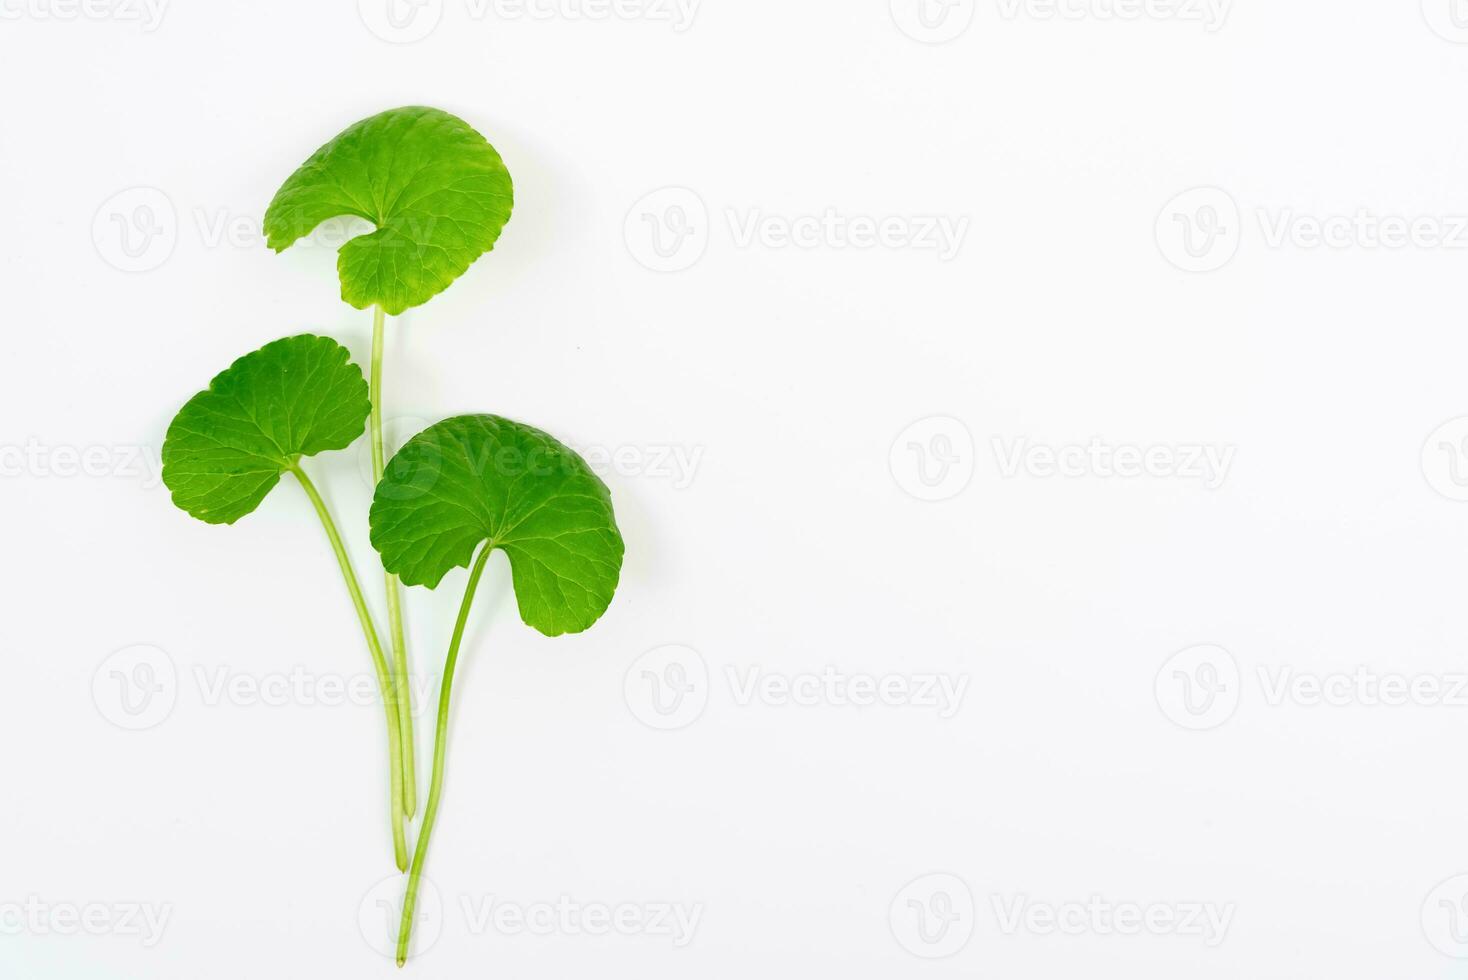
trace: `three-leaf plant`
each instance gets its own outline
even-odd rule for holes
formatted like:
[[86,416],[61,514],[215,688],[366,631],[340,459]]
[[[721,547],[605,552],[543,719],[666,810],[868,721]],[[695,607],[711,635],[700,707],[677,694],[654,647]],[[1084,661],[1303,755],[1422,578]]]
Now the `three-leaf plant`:
[[[264,226],[269,246],[280,252],[330,218],[353,215],[371,222],[375,230],[344,243],[337,258],[343,300],[355,307],[373,309],[373,344],[368,378],[334,340],[307,334],[279,340],[239,359],[179,411],[165,438],[163,477],[177,506],[209,524],[231,524],[254,510],[287,472],[301,485],[321,521],[346,583],[382,689],[389,739],[390,813],[397,866],[408,871],[405,823],[417,812],[407,659],[398,582],[435,588],[451,568],[473,566],[448,648],[441,687],[430,790],[406,888],[397,953],[399,966],[406,960],[416,895],[442,787],[452,679],[473,597],[489,556],[496,549],[507,554],[521,619],[547,636],[584,631],[606,611],[618,581],[624,551],[607,488],[578,455],[540,430],[492,415],[459,415],[416,435],[386,465],[382,431],[382,367],[385,321],[436,296],[494,245],[512,210],[511,178],[496,150],[465,122],[441,110],[412,106],[381,113],[352,125],[315,152],[281,187],[267,210]],[[371,541],[382,557],[393,659],[389,661],[331,510],[302,467],[303,458],[346,447],[369,430],[376,488],[370,515]]]
[[[385,315],[396,316],[427,301],[446,288],[496,242],[512,211],[513,189],[509,173],[495,148],[463,120],[433,107],[406,107],[383,112],[355,123],[321,147],[285,181],[266,210],[263,225],[269,247],[279,253],[329,219],[351,215],[373,223],[375,230],[347,241],[337,254],[342,299],[358,309],[373,309],[373,336],[370,369],[370,433],[374,481],[382,478],[385,456],[382,428]],[[396,713],[404,750],[396,777],[403,783],[402,814],[410,820],[416,812],[416,779],[406,641],[397,581],[385,572],[388,623],[393,651]]]

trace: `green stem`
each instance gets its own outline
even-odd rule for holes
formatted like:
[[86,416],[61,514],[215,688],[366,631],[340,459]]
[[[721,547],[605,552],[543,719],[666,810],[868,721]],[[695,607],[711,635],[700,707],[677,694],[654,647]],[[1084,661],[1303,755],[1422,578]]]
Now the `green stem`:
[[[393,653],[395,709],[402,747],[400,768],[403,787],[402,800],[403,813],[411,820],[417,809],[415,758],[411,697],[407,660],[407,653],[398,579],[395,575],[384,573],[390,635]],[[381,306],[373,306],[373,339],[370,372],[370,427],[374,484],[381,481],[385,466],[385,457],[382,427],[382,367],[385,329],[385,315]]]
[[386,711],[389,740],[389,759],[391,779],[391,820],[396,864],[400,871],[407,869],[407,853],[402,802],[402,788],[400,758],[401,753],[400,736],[392,695],[391,680],[386,659],[356,574],[335,523],[325,502],[298,462],[293,461],[288,468],[295,476],[312,503],[322,523],[336,557],[354,606],[374,664]]
[[470,573],[447,655],[439,698],[433,760],[429,792],[405,894],[396,957],[399,968],[406,962],[420,877],[438,810],[443,779],[451,692],[457,657],[474,595],[488,557],[495,545],[490,541],[485,543]]

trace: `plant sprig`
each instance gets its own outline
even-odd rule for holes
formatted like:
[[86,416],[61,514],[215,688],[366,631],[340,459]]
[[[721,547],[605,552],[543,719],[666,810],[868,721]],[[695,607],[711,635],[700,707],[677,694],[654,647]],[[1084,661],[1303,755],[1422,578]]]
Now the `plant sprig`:
[[523,622],[549,637],[588,629],[610,605],[620,574],[624,545],[614,518],[609,491],[581,457],[538,429],[489,414],[449,418],[419,433],[393,458],[376,490],[370,515],[372,545],[380,552],[384,566],[408,584],[435,588],[451,568],[472,566],[447,655],[441,684],[429,795],[407,885],[397,950],[397,964],[406,962],[418,887],[436,817],[443,782],[452,682],[465,626],[487,558],[498,549],[510,560],[513,587]]
[[391,791],[390,813],[395,859],[401,871],[408,865],[402,801],[401,735],[396,694],[379,636],[350,558],[330,510],[301,465],[301,458],[347,447],[363,433],[369,411],[366,380],[346,349],[332,339],[307,334],[278,340],[238,359],[182,407],[169,427],[162,451],[162,478],[177,506],[208,524],[232,524],[254,511],[287,472],[294,476],[310,500],[324,528],[351,598],[375,668],[387,717]]
[[[344,243],[337,257],[342,299],[360,309],[372,307],[373,325],[370,371],[370,441],[374,483],[382,478],[385,455],[383,436],[383,358],[386,314],[398,315],[433,298],[494,245],[513,209],[513,186],[507,169],[495,148],[463,120],[433,107],[406,107],[382,112],[351,125],[320,148],[285,181],[268,206],[263,223],[268,245],[279,253],[326,220],[350,214],[372,222],[375,230]],[[407,646],[398,583],[389,571],[384,578],[393,663],[403,755],[400,766],[405,816],[416,814],[416,773]]]
[[[407,882],[397,952],[399,967],[407,960],[416,897],[442,791],[453,677],[476,589],[491,553],[502,550],[510,562],[512,585],[523,621],[548,636],[584,631],[608,608],[619,579],[624,548],[607,489],[579,456],[540,430],[490,414],[448,418],[414,437],[388,462],[382,429],[385,320],[429,301],[493,248],[514,207],[511,178],[496,149],[464,121],[439,109],[406,106],[362,119],[319,148],[284,182],[267,209],[264,226],[269,247],[280,252],[328,219],[351,214],[373,223],[373,230],[343,244],[337,263],[343,301],[373,313],[372,349],[367,378],[339,343],[309,334],[278,340],[238,360],[180,410],[165,438],[163,477],[179,507],[208,524],[231,524],[254,510],[287,472],[295,478],[314,507],[338,563],[377,674],[388,730],[391,827],[396,865],[407,872],[407,824],[417,812],[408,658],[399,583],[436,587],[451,568],[472,566],[446,657],[439,700],[429,792]],[[369,520],[372,544],[382,558],[391,652],[390,661],[330,507],[302,467],[302,458],[348,447],[366,428],[369,434],[376,487]]]

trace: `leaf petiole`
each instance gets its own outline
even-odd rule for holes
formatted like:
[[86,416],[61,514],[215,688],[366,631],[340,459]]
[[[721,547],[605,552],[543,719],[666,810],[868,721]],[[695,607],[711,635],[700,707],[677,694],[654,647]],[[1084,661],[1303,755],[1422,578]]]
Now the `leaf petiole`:
[[492,540],[485,543],[471,570],[446,658],[439,699],[429,793],[410,871],[403,906],[396,956],[397,966],[402,967],[406,962],[419,883],[439,804],[444,772],[450,700],[455,667],[468,616],[478,584],[488,558],[495,546]]
[[[415,815],[417,807],[414,739],[406,644],[398,580],[397,576],[384,572],[390,636],[393,654],[393,671],[396,722],[400,731],[401,759],[398,767],[402,784],[402,812],[410,819]],[[385,458],[382,425],[382,368],[385,334],[385,315],[381,305],[373,305],[373,337],[369,379],[370,433],[374,485],[381,480],[385,466]]]
[[402,797],[403,791],[400,734],[397,711],[394,706],[393,687],[386,659],[358,579],[336,525],[324,500],[300,465],[298,459],[292,459],[285,468],[294,475],[311,501],[321,521],[336,557],[354,606],[375,667],[385,708],[389,739],[389,760],[391,779],[391,811],[395,861],[400,872],[407,869],[407,854]]

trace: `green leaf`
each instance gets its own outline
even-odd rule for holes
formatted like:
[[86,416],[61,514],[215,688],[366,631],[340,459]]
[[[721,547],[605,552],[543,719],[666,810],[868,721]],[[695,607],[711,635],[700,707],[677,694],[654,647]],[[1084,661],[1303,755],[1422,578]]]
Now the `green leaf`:
[[508,554],[520,615],[526,624],[549,636],[585,630],[601,616],[611,602],[619,577],[624,548],[614,517],[609,491],[581,457],[544,432],[494,415],[468,415],[443,420],[414,437],[392,458],[376,491],[370,515],[372,545],[381,553],[384,567],[407,583],[436,587],[451,568],[468,566],[477,547],[485,541]]
[[511,214],[513,199],[511,178],[497,151],[464,121],[439,109],[408,107],[386,111],[353,124],[314,153],[278,190],[263,219],[268,245],[279,253],[329,218],[352,214],[375,224],[376,231],[346,241],[337,257],[343,300],[360,310],[377,303],[391,316],[424,303],[443,290],[494,244]]
[[184,405],[169,427],[162,451],[162,477],[176,505],[196,518],[212,524],[230,524],[253,511],[299,457],[347,447],[363,433],[370,408],[366,380],[346,349],[332,339],[307,334],[277,340],[239,359]]

